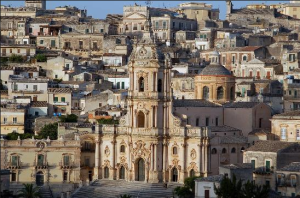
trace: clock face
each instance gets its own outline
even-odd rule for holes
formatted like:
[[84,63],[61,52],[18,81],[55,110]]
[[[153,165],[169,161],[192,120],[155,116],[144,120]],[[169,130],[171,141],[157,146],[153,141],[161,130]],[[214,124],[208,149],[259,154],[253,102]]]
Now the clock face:
[[139,50],[139,55],[141,56],[145,56],[147,53],[147,51],[144,47]]

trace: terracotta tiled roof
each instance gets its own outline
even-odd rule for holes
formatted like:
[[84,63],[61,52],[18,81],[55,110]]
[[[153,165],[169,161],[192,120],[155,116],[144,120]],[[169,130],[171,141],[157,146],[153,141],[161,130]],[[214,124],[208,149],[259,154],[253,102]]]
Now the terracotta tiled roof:
[[223,144],[234,144],[247,143],[248,140],[247,137],[242,136],[238,135],[239,136],[223,136],[219,139],[221,139],[220,143]]
[[296,117],[300,116],[300,110],[294,110],[296,111],[292,111],[280,114],[274,115],[273,118],[287,117],[291,119],[293,118],[291,117],[298,116]]
[[283,168],[280,169],[280,171],[285,171],[294,172],[298,172],[299,174],[300,170],[300,162],[292,162],[292,163],[288,165],[283,167]]
[[72,93],[72,89],[70,88],[48,88],[48,93]]
[[273,141],[267,140],[269,141],[259,141],[257,142],[252,146],[247,149],[246,148],[246,152],[250,151],[267,152],[279,152],[279,151],[289,147],[293,145],[298,144],[298,143],[291,142]]
[[220,166],[224,168],[231,169],[231,170],[234,169],[252,169],[252,167],[251,163],[236,163],[236,164],[220,165]]
[[32,101],[30,106],[33,107],[47,107],[48,105],[47,101]]
[[173,106],[176,107],[220,107],[222,106],[215,103],[202,99],[185,99],[183,100],[174,100],[173,102]]
[[252,108],[258,105],[259,104],[261,103],[258,102],[233,102],[229,103],[225,103],[224,106],[223,104],[224,108]]

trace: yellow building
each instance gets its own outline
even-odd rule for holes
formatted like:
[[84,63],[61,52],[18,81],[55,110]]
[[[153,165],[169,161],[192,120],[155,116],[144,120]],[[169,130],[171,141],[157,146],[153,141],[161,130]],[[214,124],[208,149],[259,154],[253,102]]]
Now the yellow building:
[[300,142],[300,110],[295,110],[297,111],[292,111],[280,114],[274,115],[271,120],[272,124],[272,129],[271,133],[274,134],[276,140],[291,142]]
[[284,4],[280,10],[279,11],[283,14],[290,16],[294,18],[296,18],[300,19],[300,3],[287,3],[289,4]]
[[25,109],[6,108],[1,108],[1,134],[4,135],[10,133],[15,132],[23,134],[24,132],[24,123],[25,113]]
[[230,71],[223,66],[219,64],[219,52],[214,51],[209,54],[210,64],[203,69],[199,75],[195,77],[195,95],[196,99],[203,99],[213,101],[221,102],[234,101],[235,97],[235,78]]

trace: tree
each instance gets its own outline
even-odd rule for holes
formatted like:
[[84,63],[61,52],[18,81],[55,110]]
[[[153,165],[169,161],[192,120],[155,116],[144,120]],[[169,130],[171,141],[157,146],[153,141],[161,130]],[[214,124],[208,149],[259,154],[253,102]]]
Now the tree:
[[234,174],[232,179],[227,178],[229,177],[224,177],[221,182],[220,185],[220,187],[218,189],[215,185],[215,192],[218,197],[227,198],[241,198],[243,197],[242,188],[242,181],[240,180],[237,181],[236,177]]
[[43,54],[37,54],[36,57],[37,62],[46,62],[47,60],[46,56]]
[[38,187],[34,187],[33,184],[23,184],[24,188],[19,191],[20,193],[19,192],[18,197],[23,198],[39,198],[40,196],[39,189]]
[[100,118],[102,119],[97,120],[99,124],[109,124],[107,125],[119,124],[119,121],[118,120],[110,119]]
[[31,137],[35,135],[34,134],[28,133],[21,134],[14,132],[10,133],[9,133],[6,135],[6,139],[9,140],[17,140],[18,138],[19,136],[21,140],[29,138],[33,138]]
[[78,116],[74,114],[71,114],[67,115],[66,116],[64,115],[59,117],[60,121],[63,122],[77,122],[78,118]]
[[37,137],[39,139],[47,139],[48,135],[51,140],[56,140],[58,135],[58,124],[56,123],[52,123],[50,124],[44,125],[44,126],[39,133]]
[[24,60],[22,56],[20,55],[12,54],[9,58],[8,60],[11,62],[18,63],[24,62]]
[[191,177],[189,177],[184,180],[184,186],[182,187],[177,187],[174,189],[174,193],[178,196],[182,198],[186,198],[193,197],[195,193],[195,180],[201,177],[195,176]]
[[242,191],[244,195],[244,198],[262,198],[269,197],[270,188],[269,185],[265,185],[261,186],[255,185],[256,184],[252,181],[246,181],[248,182],[244,184],[243,187]]
[[235,175],[234,174],[232,180],[227,177],[223,178],[220,184],[220,186],[218,189],[215,185],[215,192],[218,197],[227,198],[262,198],[269,197],[270,188],[269,185],[258,186],[252,181],[248,181],[244,184],[243,185],[241,180],[237,180]]

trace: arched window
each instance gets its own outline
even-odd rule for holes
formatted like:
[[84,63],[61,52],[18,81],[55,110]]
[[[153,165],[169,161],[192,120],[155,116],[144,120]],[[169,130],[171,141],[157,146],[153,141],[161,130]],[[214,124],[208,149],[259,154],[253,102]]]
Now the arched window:
[[106,167],[104,169],[104,177],[105,179],[109,178],[109,169],[110,168]]
[[236,153],[236,149],[234,147],[231,149],[231,153]]
[[119,179],[125,179],[125,169],[122,165],[119,172]]
[[125,145],[121,145],[120,150],[121,153],[125,153]]
[[158,92],[162,92],[162,80],[160,79],[158,79],[158,83],[157,87],[158,85],[157,90]]
[[173,147],[173,155],[177,155],[178,154],[177,147]]
[[223,154],[227,153],[227,152],[226,148],[223,148],[222,151]]
[[213,148],[211,152],[211,154],[217,154],[217,149],[215,148]]
[[203,86],[203,99],[208,100],[209,98],[209,89],[206,85],[204,88]]
[[145,116],[143,112],[141,111],[139,111],[137,116],[138,120],[137,118],[138,124],[138,128],[144,128],[145,126]]
[[139,92],[144,92],[144,79],[145,78],[141,77],[139,79]]
[[194,177],[195,176],[195,172],[194,169],[191,169],[190,172],[190,177]]
[[230,90],[230,100],[235,100],[235,94],[234,87],[231,87]]
[[243,61],[247,61],[247,55],[244,55],[243,57]]
[[217,100],[219,100],[223,99],[224,95],[224,91],[223,87],[218,87],[217,90]]

